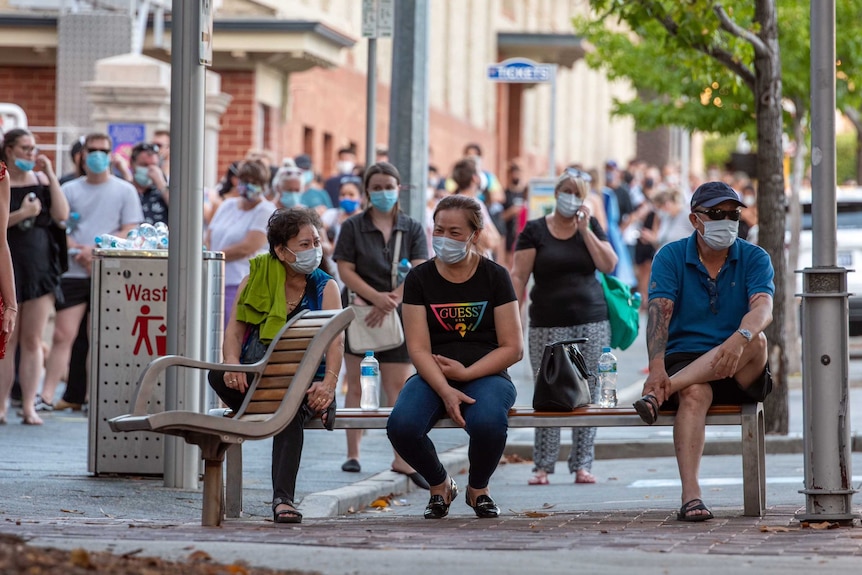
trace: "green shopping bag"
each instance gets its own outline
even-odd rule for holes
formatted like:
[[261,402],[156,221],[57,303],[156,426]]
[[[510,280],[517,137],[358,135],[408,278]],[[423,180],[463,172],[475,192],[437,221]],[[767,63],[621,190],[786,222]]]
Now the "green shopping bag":
[[611,347],[625,350],[632,344],[638,335],[639,327],[639,300],[635,299],[629,287],[616,277],[602,273],[598,273],[607,304],[611,331]]

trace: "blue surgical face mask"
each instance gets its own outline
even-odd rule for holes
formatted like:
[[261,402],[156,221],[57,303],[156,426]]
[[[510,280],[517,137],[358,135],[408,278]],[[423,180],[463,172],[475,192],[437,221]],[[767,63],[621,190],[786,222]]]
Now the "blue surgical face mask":
[[302,193],[300,192],[283,191],[281,194],[280,201],[283,206],[287,208],[291,208],[296,206],[301,203],[301,199]]
[[149,174],[149,168],[142,166],[136,166],[134,169],[134,180],[142,187],[147,188],[153,185],[153,181]]
[[314,178],[314,174],[311,170],[307,170],[303,172],[302,177],[302,181],[304,186],[306,187],[310,184],[311,184]]
[[455,264],[463,260],[467,255],[469,241],[473,234],[465,242],[442,236],[432,236],[432,247],[437,257],[443,262],[447,264]]
[[318,246],[299,252],[294,252],[288,248],[285,248],[297,257],[295,262],[288,262],[288,264],[295,272],[306,275],[312,273],[320,264],[322,260],[322,246]]
[[373,207],[384,213],[389,213],[398,201],[399,197],[399,193],[398,189],[386,189],[379,191],[374,191],[370,192],[370,201]]
[[356,211],[359,206],[359,201],[354,199],[349,199],[345,198],[340,200],[339,205],[342,210],[347,213],[352,213]]
[[95,174],[100,174],[105,172],[108,170],[110,163],[110,159],[107,153],[100,151],[89,152],[86,158],[86,167],[89,172]]
[[35,162],[30,160],[25,160],[16,158],[14,162],[15,166],[19,169],[25,172],[31,171],[35,166]]
[[566,193],[560,193],[556,201],[556,211],[562,216],[568,218],[574,216],[577,211],[583,204],[583,200],[575,195]]

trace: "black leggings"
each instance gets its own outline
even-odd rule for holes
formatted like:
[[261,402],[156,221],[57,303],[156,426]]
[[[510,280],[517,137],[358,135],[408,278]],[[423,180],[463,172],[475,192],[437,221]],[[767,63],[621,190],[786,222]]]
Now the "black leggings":
[[[296,415],[284,430],[274,436],[272,450],[272,464],[273,508],[280,503],[288,503],[293,504],[295,496],[296,480],[301,458],[304,436],[304,426],[313,414],[304,399],[302,404]],[[208,377],[209,384],[226,405],[235,412],[239,410],[245,398],[246,393],[227,388],[224,382],[224,372],[214,370],[209,372]]]

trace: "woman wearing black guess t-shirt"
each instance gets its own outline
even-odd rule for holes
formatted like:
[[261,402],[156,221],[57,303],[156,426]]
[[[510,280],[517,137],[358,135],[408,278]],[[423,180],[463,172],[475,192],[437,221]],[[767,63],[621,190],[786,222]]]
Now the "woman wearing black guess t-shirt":
[[403,318],[408,350],[417,373],[408,379],[388,420],[387,432],[395,450],[431,484],[431,498],[423,516],[429,520],[446,517],[451,502],[457,494],[457,487],[441,463],[427,433],[440,418],[449,417],[465,429],[470,437],[469,457],[470,463],[466,501],[479,518],[496,518],[501,511],[489,494],[488,483],[503,453],[507,439],[508,413],[516,398],[516,390],[505,370],[522,358],[523,344],[517,300],[507,270],[473,251],[484,225],[478,202],[466,196],[449,196],[440,201],[434,213],[433,246],[436,257],[414,268],[405,280]]

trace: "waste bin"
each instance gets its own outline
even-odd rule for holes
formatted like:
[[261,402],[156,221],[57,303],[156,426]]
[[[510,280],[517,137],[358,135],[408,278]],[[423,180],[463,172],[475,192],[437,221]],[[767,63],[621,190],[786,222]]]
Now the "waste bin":
[[[143,432],[114,433],[107,423],[110,418],[130,413],[133,405],[138,378],[151,360],[166,354],[168,250],[134,250],[98,249],[94,251],[90,321],[90,376],[88,470],[95,474],[164,475],[164,435]],[[202,314],[201,339],[206,361],[220,362],[223,333],[224,253],[203,251]],[[201,405],[204,411],[213,401],[206,385],[205,374],[200,373]],[[152,401],[165,406],[164,378],[162,373]]]

